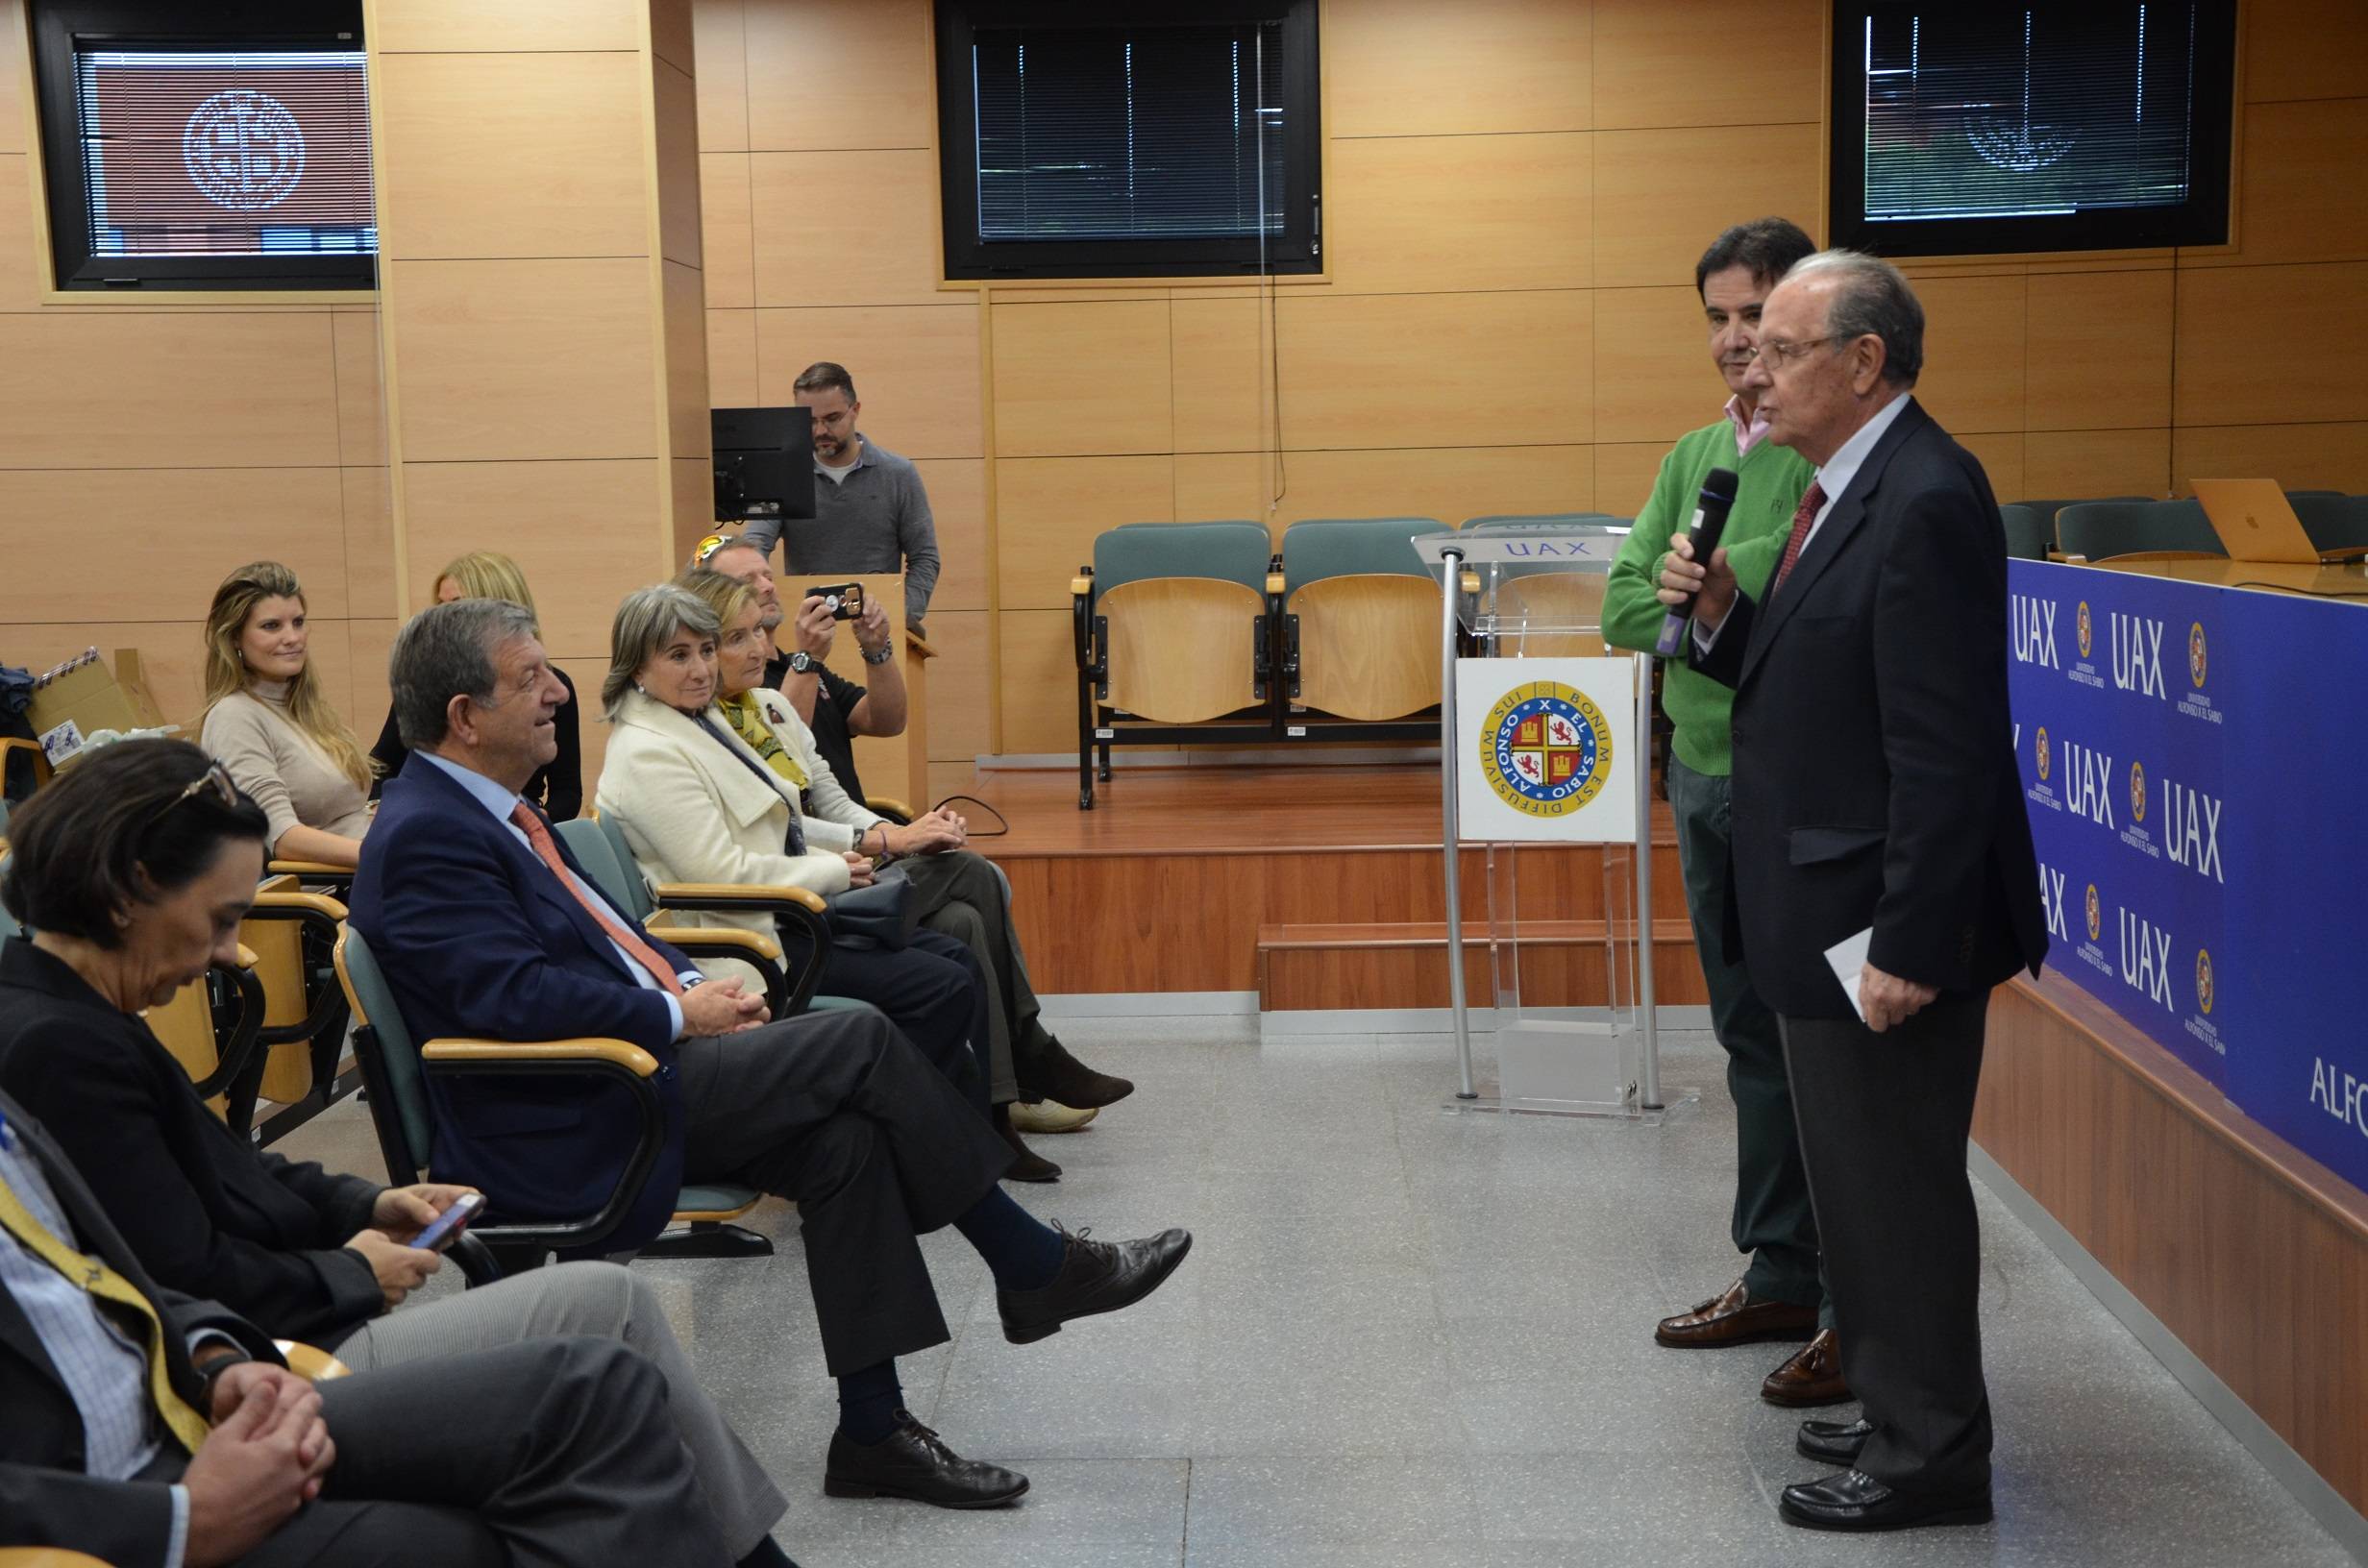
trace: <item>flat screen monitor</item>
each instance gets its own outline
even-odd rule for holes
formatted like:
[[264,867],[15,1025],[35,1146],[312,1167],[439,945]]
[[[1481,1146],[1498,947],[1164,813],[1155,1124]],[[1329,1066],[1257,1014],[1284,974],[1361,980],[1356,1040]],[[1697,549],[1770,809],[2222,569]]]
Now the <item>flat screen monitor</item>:
[[711,409],[715,517],[718,522],[810,519],[816,515],[811,410],[802,406]]
[[1834,8],[1830,188],[1834,243],[1894,257],[2216,245],[2228,241],[2235,20],[2233,0],[2066,0],[2024,7],[1863,0]]

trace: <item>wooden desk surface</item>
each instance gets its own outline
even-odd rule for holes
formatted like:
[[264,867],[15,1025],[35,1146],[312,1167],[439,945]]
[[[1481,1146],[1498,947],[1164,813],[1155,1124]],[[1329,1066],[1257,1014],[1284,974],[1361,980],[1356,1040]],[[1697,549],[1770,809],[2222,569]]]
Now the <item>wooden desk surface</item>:
[[2222,586],[2326,598],[2368,600],[2368,572],[2361,562],[2311,565],[2288,563],[2245,562],[2215,558],[2170,560],[2127,560],[2091,563],[2100,569]]

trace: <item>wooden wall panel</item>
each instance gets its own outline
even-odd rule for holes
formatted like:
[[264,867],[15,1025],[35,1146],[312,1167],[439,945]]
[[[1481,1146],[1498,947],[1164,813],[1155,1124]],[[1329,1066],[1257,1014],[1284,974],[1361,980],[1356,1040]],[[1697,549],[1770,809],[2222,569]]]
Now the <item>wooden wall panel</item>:
[[202,694],[204,603],[201,600],[195,620],[123,622],[100,619],[94,607],[60,620],[0,624],[0,648],[6,648],[8,660],[37,674],[94,646],[111,662],[119,649],[137,649],[161,715],[167,723],[188,724],[198,712]]
[[[983,458],[925,459],[915,464],[928,498],[941,557],[941,573],[930,600],[927,624],[934,641],[941,612],[981,610],[988,606],[985,484],[987,468]],[[933,725],[941,716],[933,703],[929,720]]]
[[389,619],[354,619],[347,623],[347,679],[350,694],[347,706],[341,711],[366,751],[375,742],[392,706],[388,677],[388,655],[399,622]]
[[703,154],[748,150],[749,88],[746,51],[747,0],[692,0],[692,17],[698,106],[698,141]]
[[1334,137],[1584,131],[1591,126],[1591,8],[1533,0],[1469,0],[1450,8],[1415,0],[1361,0],[1353,6],[1334,6],[1324,13],[1322,44],[1327,135]]
[[2368,420],[2338,423],[2182,427],[2172,433],[2171,473],[2173,495],[2191,495],[2194,478],[2274,477],[2288,488],[2332,488],[2355,494],[2368,494]]
[[2020,431],[2025,422],[2027,282],[2022,276],[1920,277],[1913,283],[1926,314],[1924,367],[1916,391],[1919,402],[1952,433]]
[[1433,420],[1450,421],[1460,442],[1534,445],[1591,441],[1592,293],[1567,290],[1551,292],[1284,298],[1277,306],[1283,441],[1287,450],[1400,446]]
[[2008,498],[2041,494],[2029,488],[2025,476],[2025,436],[2019,432],[1971,432],[1954,431],[1960,443],[1981,462],[1991,485],[1994,496],[2003,501]]
[[[660,487],[670,482],[657,459],[412,464],[406,476],[410,575],[409,604],[432,603],[435,576],[444,563],[467,551],[496,547],[518,561],[535,593],[546,646],[555,656],[605,659],[614,609],[626,591],[661,579],[669,566],[653,530]],[[499,531],[488,533],[488,519],[500,519]]]
[[389,471],[382,467],[353,467],[339,470],[348,606],[358,617],[393,615],[398,604],[393,548],[392,502]]
[[380,346],[380,323],[376,311],[338,311],[332,315],[338,459],[342,465],[382,465],[385,462],[384,411]]
[[950,298],[938,288],[942,266],[939,245],[937,159],[926,148],[862,152],[758,152],[750,156],[750,198],[754,235],[754,300],[761,306],[942,305]]
[[2236,216],[2236,244],[2230,254],[2182,253],[2183,267],[2356,259],[2368,257],[2368,190],[2356,176],[2361,148],[2368,145],[2368,97],[2252,104],[2243,109],[2240,188],[2242,198]]
[[1169,306],[1165,301],[993,306],[997,456],[1003,457],[1172,452]]
[[334,358],[330,312],[172,314],[125,309],[0,316],[0,467],[176,467],[310,465],[333,468],[338,459]]
[[638,257],[564,260],[398,261],[387,263],[402,313],[398,364],[403,457],[408,463],[654,455],[657,344],[647,261]]
[[[2031,430],[2023,436],[2024,473],[2021,493],[2029,498],[2057,499],[2124,495],[2165,497],[2170,493],[2172,430],[2164,427],[2135,429]],[[2015,499],[2001,491],[2001,501]]]
[[1072,616],[1067,609],[1055,610],[1004,610],[996,619],[998,678],[1000,689],[1000,749],[1006,753],[1074,753],[1076,743],[1076,671]]
[[695,71],[696,26],[693,17],[693,0],[648,0],[652,54],[655,59],[671,64],[688,80]]
[[[1692,284],[1694,267],[1712,238],[1731,224],[1765,215],[1788,216],[1814,235],[1818,233],[1823,136],[1818,124],[1756,124],[1751,125],[1604,132],[1591,138],[1594,155],[1594,280],[1598,287]],[[1726,68],[1712,69],[1718,81],[1732,80]],[[1738,60],[1735,68],[1749,73],[1750,64]]]
[[1825,7],[1814,0],[1691,0],[1677,6],[1659,0],[1594,0],[1594,122],[1598,129],[1756,125],[1786,121],[1818,124],[1824,112]]
[[709,458],[713,451],[706,356],[706,324],[700,269],[670,259],[662,262],[660,325],[665,367],[668,456],[676,458]]
[[609,728],[603,718],[599,695],[608,663],[604,655],[598,658],[553,658],[554,667],[563,670],[577,690],[584,799],[589,802],[594,799],[603,764]]
[[1174,452],[1257,452],[1274,444],[1273,400],[1267,371],[1272,326],[1269,302],[1254,298],[1202,298],[1179,289],[1170,307],[1170,346]]
[[673,532],[665,560],[675,570],[687,563],[698,543],[720,526],[714,517],[713,471],[712,456],[669,458],[667,465],[673,503]]
[[1276,499],[1292,460],[1288,455],[1260,452],[1217,453],[1182,453],[1174,457],[1174,517],[1180,521],[1268,521],[1270,502]]
[[1595,292],[1594,435],[1601,442],[1653,442],[1665,446],[1709,421],[1728,395],[1709,354],[1707,326],[1699,294],[1690,285],[1647,289],[1600,289]]
[[1435,518],[1450,527],[1472,516],[1590,510],[1593,502],[1591,448],[1576,445],[1523,447],[1420,449],[1288,453],[1283,467],[1284,489],[1270,525],[1278,537],[1288,523],[1301,518],[1406,515]]
[[1091,561],[1094,539],[1102,531],[1126,523],[1173,521],[1173,458],[1164,456],[1135,456],[999,459],[995,467],[999,606],[1005,610],[1049,610],[1070,604],[1069,585],[1079,565]]
[[706,303],[709,310],[749,307],[755,304],[751,158],[744,153],[701,153],[702,267],[705,275]]
[[[1633,519],[1648,499],[1669,447],[1665,442],[1606,443],[1594,447],[1594,488],[1592,508]],[[1707,424],[1710,416],[1706,416],[1698,423]]]
[[[696,93],[692,78],[673,61],[658,60],[651,62],[655,146],[659,253],[665,259],[697,268],[703,266],[701,163],[697,135]],[[653,0],[656,6],[687,4],[687,0]]]
[[1543,135],[1398,136],[1341,140],[1332,149],[1325,187],[1325,230],[1335,293],[1392,293],[1452,289],[1560,289],[1588,287],[1591,280],[1591,148],[1585,133]]
[[963,302],[931,307],[776,308],[756,310],[757,401],[766,405],[790,404],[795,377],[814,360],[831,359],[849,368],[865,407],[861,424],[890,450],[910,458],[983,456],[977,308]]
[[2168,426],[2172,371],[2174,274],[2160,271],[2033,275],[2027,281],[2027,358],[2025,420],[2033,431]]
[[[22,153],[0,152],[0,212],[10,216],[0,220],[0,234],[7,241],[0,244],[0,312],[27,312],[37,308],[39,292],[47,286],[46,263],[33,240],[29,216],[32,208],[31,156]],[[0,86],[0,123],[12,119],[6,86]],[[9,26],[5,13],[0,12],[0,32]],[[4,58],[0,58],[0,72],[6,69]]]
[[2178,381],[2174,414],[2179,425],[2298,424],[2368,419],[2368,385],[2330,345],[2360,341],[2368,330],[2368,262],[2302,266],[2255,266],[2183,271],[2178,282]]
[[0,0],[0,156],[31,151],[25,96],[31,78],[25,56],[25,0]]
[[592,50],[635,51],[643,41],[647,0],[506,0],[494,7],[478,0],[399,0],[374,7],[372,47],[382,54],[475,52],[518,53]]
[[632,52],[551,55],[523,72],[509,54],[442,53],[386,55],[373,107],[381,218],[389,255],[409,257],[613,257],[642,254],[646,241],[645,174],[640,120],[597,109],[635,97],[643,60]]
[[2302,99],[2333,99],[2358,94],[2362,81],[2368,79],[2368,29],[2362,29],[2356,0],[2249,0],[2244,9],[2244,94],[2250,102]]
[[929,48],[929,0],[757,0],[747,8],[745,26],[749,145],[756,151],[839,149],[918,148],[934,145],[935,70]]
[[934,599],[926,622],[930,643],[939,655],[927,664],[929,745],[932,759],[969,763],[992,750],[991,616],[982,610],[939,609]]
[[759,404],[756,313],[753,309],[716,309],[711,306],[706,312],[709,394],[711,407],[752,407]]

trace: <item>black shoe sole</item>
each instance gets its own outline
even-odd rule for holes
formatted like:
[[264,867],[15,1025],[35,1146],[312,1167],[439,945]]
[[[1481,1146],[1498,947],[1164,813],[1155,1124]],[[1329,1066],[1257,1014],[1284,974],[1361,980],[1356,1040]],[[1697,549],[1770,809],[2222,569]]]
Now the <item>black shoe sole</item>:
[[1991,1523],[1994,1517],[1994,1507],[1986,1500],[1982,1503],[1952,1509],[1944,1509],[1909,1518],[1869,1522],[1829,1518],[1792,1511],[1780,1501],[1779,1511],[1781,1519],[1793,1527],[1837,1532],[1868,1533],[1925,1527],[1966,1526]]
[[1003,1331],[1007,1342],[1015,1344],[1034,1343],[1058,1333],[1066,1323],[1120,1311],[1138,1303],[1155,1291],[1174,1271],[1191,1250],[1193,1238],[1188,1235],[1183,1246],[1167,1261],[1167,1266],[1152,1275],[1141,1290],[1126,1299],[1089,1309],[1043,1326],[1015,1331],[1006,1323]]
[[846,1499],[884,1499],[915,1501],[949,1509],[976,1510],[1009,1506],[1029,1490],[1029,1482],[1023,1477],[1017,1488],[1007,1493],[977,1499],[950,1499],[889,1485],[849,1481],[826,1475],[824,1489],[826,1496]]

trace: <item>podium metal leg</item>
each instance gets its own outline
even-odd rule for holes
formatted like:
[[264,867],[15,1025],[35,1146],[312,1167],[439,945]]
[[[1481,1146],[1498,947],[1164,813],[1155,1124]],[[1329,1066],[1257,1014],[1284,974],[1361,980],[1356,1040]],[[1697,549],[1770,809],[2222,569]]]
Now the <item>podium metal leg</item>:
[[1461,592],[1463,551],[1450,548],[1443,551],[1442,691],[1440,708],[1442,729],[1443,841],[1449,994],[1459,1073],[1458,1100],[1476,1100],[1463,956],[1463,934],[1460,891],[1459,744],[1456,696],[1458,606]]

